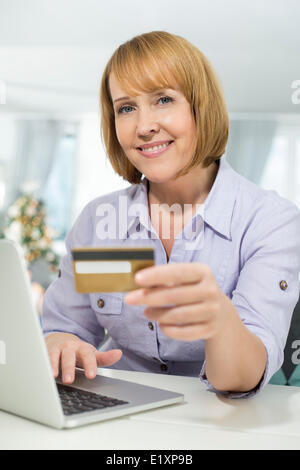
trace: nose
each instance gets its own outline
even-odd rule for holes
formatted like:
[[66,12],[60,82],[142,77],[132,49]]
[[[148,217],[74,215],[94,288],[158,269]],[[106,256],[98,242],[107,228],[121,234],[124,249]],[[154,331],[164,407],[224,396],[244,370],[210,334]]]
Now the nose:
[[136,132],[138,136],[146,136],[149,134],[153,134],[159,132],[160,128],[160,126],[155,117],[156,117],[155,113],[147,109],[148,110],[139,110],[138,115],[136,127]]

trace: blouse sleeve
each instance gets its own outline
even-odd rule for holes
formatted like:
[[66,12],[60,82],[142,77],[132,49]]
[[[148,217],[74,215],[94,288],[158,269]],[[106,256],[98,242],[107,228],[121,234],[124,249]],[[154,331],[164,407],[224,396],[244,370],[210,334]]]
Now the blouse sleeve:
[[97,347],[103,339],[105,334],[104,330],[96,319],[95,313],[91,307],[90,302],[90,296],[87,294],[79,294],[74,287],[74,278],[72,264],[71,248],[74,246],[88,246],[91,244],[93,229],[90,213],[90,207],[88,203],[82,211],[76,220],[72,228],[68,233],[65,240],[67,254],[61,260],[59,267],[59,277],[51,283],[45,294],[43,305],[42,324],[45,337],[52,332],[64,332],[73,334]]
[[226,395],[231,398],[251,397],[261,390],[269,381],[275,372],[281,367],[284,357],[284,350],[294,309],[299,297],[300,245],[300,212],[296,206],[288,201],[278,196],[274,206],[274,196],[266,199],[243,235],[241,245],[241,269],[236,287],[232,294],[232,302],[237,310],[245,326],[262,340],[267,352],[267,362],[264,374],[256,388],[247,392],[219,392],[212,387],[205,374],[205,362],[203,366],[199,378],[212,390]]

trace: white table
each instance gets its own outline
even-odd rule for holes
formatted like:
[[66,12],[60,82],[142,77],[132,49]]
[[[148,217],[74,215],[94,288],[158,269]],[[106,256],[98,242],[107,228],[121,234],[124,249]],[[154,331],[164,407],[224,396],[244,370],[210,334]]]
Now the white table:
[[69,430],[56,430],[4,412],[0,412],[0,449],[109,449],[113,450],[152,449],[170,450],[217,449],[300,449],[300,388],[269,385],[259,394],[251,399],[228,400],[208,391],[204,385],[196,378],[163,375],[124,371],[115,371],[111,369],[99,369],[99,374],[140,383],[183,393],[186,399],[183,403],[104,422]]

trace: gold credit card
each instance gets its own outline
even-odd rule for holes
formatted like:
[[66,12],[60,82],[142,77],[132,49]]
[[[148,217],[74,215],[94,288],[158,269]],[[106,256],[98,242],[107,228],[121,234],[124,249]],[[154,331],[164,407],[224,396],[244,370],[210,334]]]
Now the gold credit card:
[[75,284],[75,288],[78,293],[111,292],[125,292],[140,288],[134,281],[134,277],[137,271],[154,265],[154,249],[147,247],[127,247],[129,248],[111,247],[100,248],[92,247],[81,247],[71,249],[73,260],[73,268]]

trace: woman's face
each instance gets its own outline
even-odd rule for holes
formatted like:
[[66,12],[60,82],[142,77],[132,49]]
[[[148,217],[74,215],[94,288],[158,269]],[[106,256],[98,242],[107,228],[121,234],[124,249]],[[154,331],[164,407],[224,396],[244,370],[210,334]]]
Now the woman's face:
[[[126,93],[121,88],[112,73],[109,78],[109,83],[115,114],[115,127],[118,140],[127,157],[134,166],[152,182],[162,183],[172,180],[177,174],[191,159],[191,154],[196,135],[195,123],[191,112],[190,105],[178,87],[159,90],[152,93],[141,94],[135,97],[126,97]],[[153,146],[160,141],[168,143],[167,147],[160,149],[138,150],[147,144]]]

